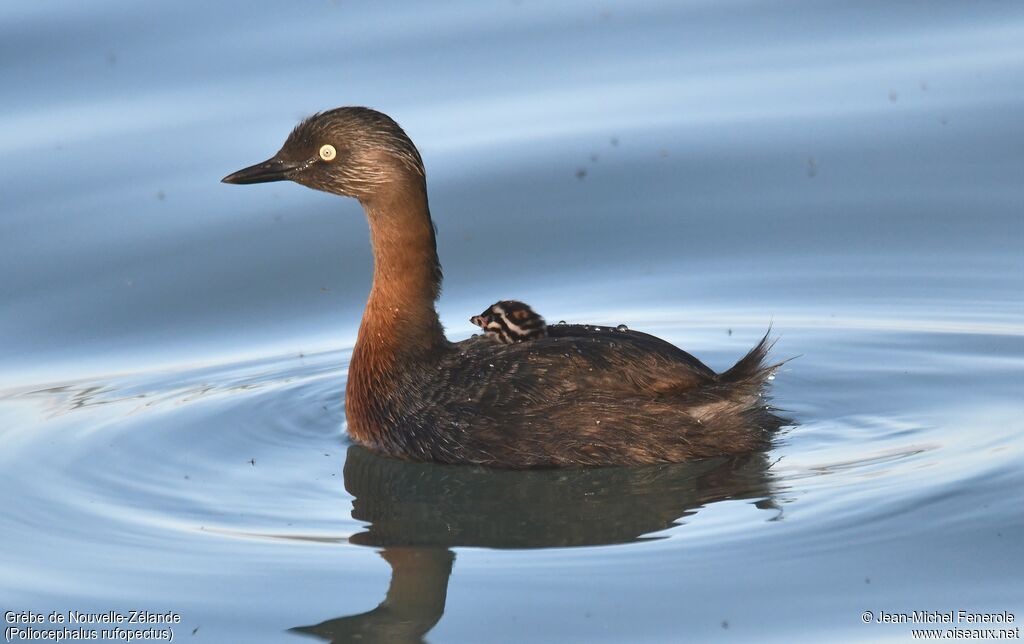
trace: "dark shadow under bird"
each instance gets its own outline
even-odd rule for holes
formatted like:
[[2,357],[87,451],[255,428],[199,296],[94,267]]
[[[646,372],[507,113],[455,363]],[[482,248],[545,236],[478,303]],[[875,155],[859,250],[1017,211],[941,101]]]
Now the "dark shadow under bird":
[[[752,506],[778,521],[783,511],[776,498],[777,486],[764,451],[684,463],[632,467],[513,471],[407,462],[378,455],[357,445],[349,446],[344,465],[345,490],[352,496],[352,517],[365,529],[348,537],[349,544],[375,547],[392,571],[385,598],[372,610],[349,614],[351,589],[340,598],[341,615],[289,630],[324,641],[374,643],[421,642],[442,618],[446,608],[456,548],[518,549],[588,547],[663,539],[669,529],[683,530],[696,514],[721,501],[748,500]],[[700,570],[684,571],[680,576],[679,594],[699,593],[704,580]]]

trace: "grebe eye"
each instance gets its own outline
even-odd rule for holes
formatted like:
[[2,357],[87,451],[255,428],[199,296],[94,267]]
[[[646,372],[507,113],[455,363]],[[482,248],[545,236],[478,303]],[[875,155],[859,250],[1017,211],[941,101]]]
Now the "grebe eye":
[[321,146],[319,150],[319,157],[325,161],[331,161],[335,159],[337,154],[336,149],[331,144],[326,144]]

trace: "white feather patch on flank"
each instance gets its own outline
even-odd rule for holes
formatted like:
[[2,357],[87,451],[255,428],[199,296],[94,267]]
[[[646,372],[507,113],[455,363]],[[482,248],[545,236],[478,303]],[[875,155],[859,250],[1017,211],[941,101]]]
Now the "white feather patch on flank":
[[704,422],[715,415],[727,410],[735,404],[728,401],[715,401],[695,406],[687,410],[687,413],[699,422]]

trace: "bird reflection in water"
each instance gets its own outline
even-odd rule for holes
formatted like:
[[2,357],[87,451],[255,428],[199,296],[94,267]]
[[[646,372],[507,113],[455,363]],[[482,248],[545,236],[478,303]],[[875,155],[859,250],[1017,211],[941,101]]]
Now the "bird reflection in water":
[[419,642],[443,616],[455,547],[518,549],[620,544],[660,538],[656,533],[673,526],[711,502],[733,499],[751,499],[758,508],[780,512],[773,498],[773,483],[766,454],[757,453],[685,463],[626,468],[513,471],[401,461],[375,454],[358,446],[349,447],[344,472],[345,488],[354,496],[352,517],[367,524],[366,530],[349,538],[351,543],[379,548],[393,571],[385,599],[373,610],[290,630],[332,642]]

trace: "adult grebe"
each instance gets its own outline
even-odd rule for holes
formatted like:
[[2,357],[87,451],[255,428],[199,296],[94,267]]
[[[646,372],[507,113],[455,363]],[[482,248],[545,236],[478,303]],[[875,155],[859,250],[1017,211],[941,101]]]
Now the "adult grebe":
[[298,124],[275,157],[225,177],[225,183],[244,184],[285,180],[359,200],[368,218],[374,255],[373,282],[350,363],[346,392],[347,433],[357,442],[387,454],[407,459],[516,468],[647,464],[739,453],[765,448],[782,421],[768,407],[761,393],[773,367],[765,365],[767,336],[733,367],[719,375],[689,354],[658,338],[623,328],[563,325],[549,327],[547,336],[523,343],[499,344],[481,336],[453,344],[446,339],[435,308],[442,280],[421,157],[406,133],[388,116],[364,107],[344,107],[314,115]]
[[471,322],[484,330],[486,336],[492,339],[506,344],[525,341],[544,337],[547,333],[547,327],[544,319],[525,303],[513,300],[502,300],[489,307],[480,314],[470,318]]

